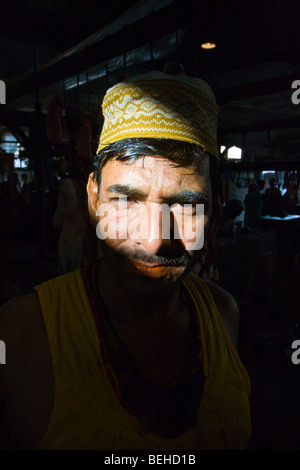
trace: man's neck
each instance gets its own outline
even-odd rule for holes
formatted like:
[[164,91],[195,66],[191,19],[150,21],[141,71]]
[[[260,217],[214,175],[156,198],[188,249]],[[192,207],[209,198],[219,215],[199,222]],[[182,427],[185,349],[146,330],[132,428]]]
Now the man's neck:
[[[183,292],[179,286],[165,299],[154,302],[139,300],[121,286],[103,259],[99,266],[97,279],[98,291],[105,305],[103,328],[103,335],[109,356],[112,360],[119,351],[120,344],[123,344],[133,359],[140,374],[153,384],[164,387],[183,379],[191,366],[191,350],[193,343],[193,332],[190,320],[190,312],[183,296]],[[114,370],[119,382],[128,380],[128,372],[124,363],[120,369],[116,364]]]

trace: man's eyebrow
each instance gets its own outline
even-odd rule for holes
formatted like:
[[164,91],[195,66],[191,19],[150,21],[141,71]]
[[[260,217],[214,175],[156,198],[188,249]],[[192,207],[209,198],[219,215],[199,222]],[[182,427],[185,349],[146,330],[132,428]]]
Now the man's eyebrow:
[[121,194],[125,195],[129,197],[133,197],[146,198],[147,194],[139,189],[128,185],[114,184],[105,189],[107,190],[106,191],[110,193]]
[[175,204],[206,204],[208,201],[208,196],[203,193],[199,191],[195,190],[192,191],[187,190],[171,195],[164,199],[166,203],[170,205]]
[[[178,204],[206,204],[208,201],[208,197],[203,193],[199,191],[195,190],[192,191],[186,190],[179,192],[163,198],[163,202],[169,205]],[[129,197],[136,197],[146,199],[148,194],[139,189],[128,185],[114,184],[105,189],[107,192],[112,193],[125,195]]]

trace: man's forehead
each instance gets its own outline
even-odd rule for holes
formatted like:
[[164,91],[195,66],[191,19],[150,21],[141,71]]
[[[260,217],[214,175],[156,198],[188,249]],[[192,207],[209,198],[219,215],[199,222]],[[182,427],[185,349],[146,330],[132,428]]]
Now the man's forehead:
[[200,172],[191,167],[174,167],[168,159],[157,157],[149,156],[138,158],[132,163],[113,160],[108,162],[103,169],[101,188],[102,192],[109,193],[112,186],[131,188],[131,191],[135,190],[150,194],[154,197],[164,197],[180,191],[194,190],[204,192],[209,191],[210,182],[209,177],[209,161],[203,164],[203,168]]
[[205,177],[209,175],[209,157],[205,156],[195,165],[179,165],[166,157],[156,156],[149,156],[145,155],[135,159],[134,161],[113,159],[108,162],[103,169],[107,177],[111,176],[128,177],[139,176],[143,178],[154,178],[158,179],[164,177],[175,179],[186,177],[197,177],[201,176]]

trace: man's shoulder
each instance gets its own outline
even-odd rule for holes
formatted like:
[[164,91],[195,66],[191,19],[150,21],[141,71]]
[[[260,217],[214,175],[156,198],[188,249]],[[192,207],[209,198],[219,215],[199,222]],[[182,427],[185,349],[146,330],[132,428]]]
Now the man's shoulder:
[[[51,365],[51,357],[42,312],[37,294],[33,292],[12,299],[0,308],[0,338],[5,343],[6,357],[6,363],[0,366],[0,444],[2,439],[4,448],[20,445],[26,448],[35,448],[49,419],[53,393],[53,377]],[[38,410],[34,414],[30,411],[34,409]]]
[[17,331],[25,325],[32,324],[32,320],[36,317],[41,315],[41,308],[37,294],[34,290],[32,292],[18,296],[10,300],[3,305],[0,309],[0,330],[3,335],[4,330],[12,334]]
[[217,307],[219,306],[233,309],[234,310],[238,309],[238,306],[236,301],[232,295],[226,290],[214,282],[206,280],[203,280],[203,281],[209,289],[214,298],[215,301],[217,305]]
[[[44,334],[44,325],[39,300],[37,294],[33,292],[15,297],[0,308],[0,338],[4,343],[6,348],[7,364],[13,365],[22,359],[26,361],[27,356],[29,358],[31,354],[35,353],[40,341],[40,337]],[[5,371],[9,371],[11,367],[5,367]]]
[[224,325],[231,340],[236,348],[238,343],[239,325],[239,308],[237,303],[233,296],[226,290],[221,287],[217,284],[211,281],[203,280],[203,281],[208,288],[213,298],[217,308],[223,321]]

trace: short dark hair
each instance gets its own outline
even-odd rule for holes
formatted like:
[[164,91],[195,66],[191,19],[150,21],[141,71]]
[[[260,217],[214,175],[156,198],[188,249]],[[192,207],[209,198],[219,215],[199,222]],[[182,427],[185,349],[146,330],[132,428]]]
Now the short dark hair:
[[107,146],[101,150],[95,159],[94,170],[94,180],[98,185],[98,192],[100,189],[102,168],[110,160],[115,159],[119,161],[126,161],[130,163],[146,155],[151,156],[159,156],[169,159],[171,163],[174,167],[192,167],[196,172],[200,171],[202,159],[208,155],[210,162],[210,179],[212,191],[212,219],[218,219],[223,203],[223,190],[222,179],[217,158],[209,154],[195,144],[171,139],[139,138],[131,138],[129,139],[123,139]]

